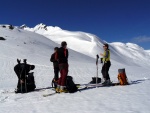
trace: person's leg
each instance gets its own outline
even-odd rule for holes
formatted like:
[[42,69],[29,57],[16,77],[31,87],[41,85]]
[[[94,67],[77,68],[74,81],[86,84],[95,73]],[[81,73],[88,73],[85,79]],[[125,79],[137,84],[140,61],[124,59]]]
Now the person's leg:
[[104,81],[106,78],[106,71],[105,70],[106,66],[105,63],[102,67],[101,73],[102,73]]
[[57,82],[57,85],[56,92],[59,92],[62,79],[62,68],[60,71],[60,77]]
[[106,84],[111,81],[110,80],[110,79],[108,71],[109,71],[110,63],[108,63],[108,62],[104,64],[102,68],[102,73],[104,80],[105,81],[101,84]]
[[60,76],[58,80],[57,81],[57,85],[56,92],[59,92],[60,90],[61,83],[63,75],[63,69],[62,64],[59,64],[59,71],[57,72],[60,72]]
[[54,85],[55,88],[57,88],[59,75],[59,67],[55,68],[54,69],[54,77],[52,81]]
[[54,68],[54,72],[55,76],[54,74],[54,79],[57,81],[59,77],[59,68]]
[[110,65],[111,65],[109,61],[108,63],[107,61],[105,70],[106,72],[106,80],[110,80],[109,71]]
[[60,88],[60,92],[66,92],[65,88],[66,86],[66,80],[68,73],[68,64],[64,64],[64,68],[62,70],[62,79]]
[[66,78],[68,74],[68,68],[67,67],[63,69],[62,72],[62,77],[61,86],[65,86],[66,84]]

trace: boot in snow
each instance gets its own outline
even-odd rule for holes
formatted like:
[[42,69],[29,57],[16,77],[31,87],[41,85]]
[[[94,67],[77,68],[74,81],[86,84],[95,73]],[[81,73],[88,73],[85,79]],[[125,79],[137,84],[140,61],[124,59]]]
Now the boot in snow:
[[67,93],[68,92],[66,88],[64,87],[66,86],[60,86],[60,88],[59,92],[62,93],[62,92]]

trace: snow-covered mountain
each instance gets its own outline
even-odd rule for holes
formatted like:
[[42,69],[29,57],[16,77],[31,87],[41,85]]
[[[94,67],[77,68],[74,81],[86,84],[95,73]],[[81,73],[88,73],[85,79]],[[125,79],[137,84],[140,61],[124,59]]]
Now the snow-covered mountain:
[[[0,65],[1,69],[0,74],[0,113],[41,113],[85,113],[100,113],[98,112],[107,113],[122,113],[120,112],[129,113],[149,113],[150,109],[149,107],[150,103],[150,90],[147,89],[150,84],[150,50],[145,50],[141,47],[135,44],[131,43],[125,43],[117,42],[109,43],[110,47],[111,55],[111,60],[112,64],[109,73],[112,81],[117,81],[118,68],[125,68],[128,79],[132,84],[127,86],[105,87],[95,88],[79,92],[72,94],[60,94],[45,98],[42,95],[42,94],[54,92],[50,89],[42,90],[38,92],[33,92],[25,94],[18,94],[10,93],[16,88],[17,82],[17,77],[14,72],[13,68],[17,63],[16,59],[18,58],[22,59],[26,58],[28,63],[35,65],[34,74],[37,88],[45,88],[51,86],[51,81],[53,78],[53,65],[49,60],[52,53],[54,47],[59,47],[61,42],[65,40],[68,44],[69,52],[69,75],[73,76],[75,83],[88,83],[94,75],[96,77],[97,71],[95,63],[95,59],[96,55],[103,52],[102,46],[105,41],[96,36],[92,34],[79,31],[77,32],[70,31],[64,30],[58,27],[46,26],[48,25],[40,24],[33,27],[35,28],[30,28],[25,25],[18,27],[10,25],[0,25]],[[101,72],[101,68],[102,64],[99,63],[98,74],[99,77],[102,77]]]
[[[75,32],[64,30],[58,27],[47,26],[47,25],[41,23],[41,24],[36,25],[34,28],[25,27],[24,30],[31,31],[39,34],[44,36],[53,41],[59,44],[64,40],[67,40],[68,46],[69,48],[84,54],[89,56],[95,58],[95,55],[98,54],[103,51],[103,44],[107,41],[105,41],[101,39],[95,35],[88,33],[77,31],[79,32]],[[146,51],[141,47],[135,44],[131,43],[126,43],[126,44],[119,42],[115,42],[113,43],[109,43],[112,54],[111,55],[111,59],[115,61],[117,61],[121,63],[124,63],[124,61],[129,65],[134,65],[135,63],[140,65],[141,63],[141,62],[147,65],[149,65],[150,63],[150,56],[148,52]]]

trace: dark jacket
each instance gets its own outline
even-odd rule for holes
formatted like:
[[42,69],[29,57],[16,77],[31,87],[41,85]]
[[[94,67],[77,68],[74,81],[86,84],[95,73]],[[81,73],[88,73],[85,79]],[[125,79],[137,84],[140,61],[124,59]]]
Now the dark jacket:
[[68,63],[68,49],[66,49],[62,47],[61,47],[57,50],[56,57],[57,61],[58,59],[59,64],[66,63]]
[[53,64],[54,68],[58,68],[59,66],[58,67],[58,62],[55,58],[56,53],[53,53],[51,56],[50,61],[54,63]]

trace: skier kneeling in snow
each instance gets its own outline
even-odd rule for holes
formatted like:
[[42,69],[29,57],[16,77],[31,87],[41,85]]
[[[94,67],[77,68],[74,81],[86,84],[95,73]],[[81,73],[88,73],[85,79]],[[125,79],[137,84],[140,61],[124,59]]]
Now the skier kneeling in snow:
[[60,74],[60,78],[58,80],[57,89],[56,87],[56,92],[60,92],[59,93],[63,92],[67,92],[66,88],[65,84],[66,86],[66,80],[68,73],[68,49],[66,49],[67,45],[67,44],[64,40],[61,44],[61,45],[60,49],[59,47],[56,53],[55,59],[58,61],[59,65]]
[[101,70],[104,80],[105,81],[101,84],[108,85],[110,85],[111,84],[109,74],[108,72],[111,65],[110,58],[110,54],[109,45],[108,44],[104,44],[103,49],[104,47],[104,53],[103,54],[101,53],[99,54],[103,57],[102,60],[103,64],[104,63],[102,67],[102,70]]
[[22,61],[17,59],[18,64],[14,67],[14,70],[18,78],[17,90],[14,92],[19,93],[25,93],[31,91],[33,91],[34,90],[36,86],[35,85],[33,73],[34,72],[30,73],[29,72],[29,71],[34,69],[35,67],[36,66],[32,65],[26,63],[26,59],[24,59],[24,63],[19,63]]

